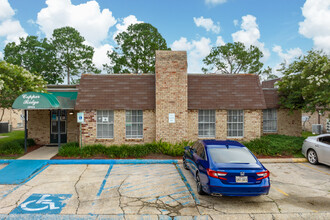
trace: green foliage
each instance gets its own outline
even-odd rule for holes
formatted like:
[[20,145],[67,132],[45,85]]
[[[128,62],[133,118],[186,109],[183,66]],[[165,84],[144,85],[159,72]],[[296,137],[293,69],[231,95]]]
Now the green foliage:
[[70,157],[76,157],[87,158],[91,157],[100,156],[100,157],[105,156],[109,158],[127,158],[132,157],[137,158],[146,156],[153,153],[161,153],[165,155],[176,156],[182,156],[184,151],[185,146],[189,145],[189,142],[183,141],[179,143],[175,144],[171,144],[166,142],[157,142],[143,144],[127,145],[126,144],[118,146],[119,145],[105,146],[100,144],[88,145],[80,149],[78,143],[69,143],[62,146],[58,154],[59,156]]
[[128,27],[127,31],[118,34],[115,39],[119,47],[111,52],[109,50],[107,54],[110,60],[110,64],[105,64],[104,66],[105,70],[109,73],[155,73],[155,50],[171,50],[167,46],[165,39],[161,35],[155,27],[150,24],[146,23],[139,23],[137,24],[133,24]]
[[[45,87],[46,83],[40,75],[32,74],[28,71],[21,67],[16,65],[10,64],[4,61],[0,61],[0,107],[3,109],[7,108],[11,108],[13,103],[18,96],[24,93],[33,91],[38,92],[43,92]],[[2,109],[2,113],[0,116],[0,122],[2,119],[4,111]]]
[[318,110],[322,112],[330,110],[330,57],[321,51],[310,50],[307,55],[298,58],[286,67],[284,63],[281,70],[284,76],[278,83],[280,95],[280,102],[283,107],[293,110],[302,109],[303,111],[312,113]]
[[[24,153],[24,139],[17,139],[7,138],[8,139],[6,140],[1,142],[0,145],[0,154],[1,156],[16,155],[20,155]],[[27,139],[27,147],[34,146],[35,144],[34,140],[32,139]],[[5,138],[3,138],[3,139],[7,139]]]
[[56,52],[56,48],[46,38],[39,40],[37,36],[28,36],[25,38],[20,38],[20,42],[17,44],[13,42],[7,44],[4,49],[4,60],[9,63],[20,66],[32,73],[36,73],[39,75],[41,75],[48,84],[54,84],[63,82],[62,78],[61,73],[58,73],[57,65]]
[[298,137],[282,135],[266,135],[248,142],[244,142],[243,144],[247,147],[255,154],[261,156],[285,156],[300,155],[301,150],[303,142],[305,138],[303,137]]
[[[204,64],[209,67],[202,69],[204,73],[212,71],[218,72],[224,74],[234,74],[245,73],[262,74],[263,63],[259,61],[263,57],[263,53],[259,49],[259,48],[252,45],[247,49],[244,44],[240,42],[235,42],[233,43],[228,43],[224,45],[215,47],[212,48],[210,54],[206,56],[203,60]],[[265,71],[269,76],[271,71],[271,70],[269,66]]]
[[58,62],[58,66],[61,73],[67,75],[68,84],[70,84],[70,80],[72,76],[77,76],[80,72],[85,73],[101,73],[95,66],[92,61],[94,51],[93,47],[84,44],[85,39],[80,34],[77,30],[71,27],[63,27],[54,30],[52,36],[52,43],[56,50]]

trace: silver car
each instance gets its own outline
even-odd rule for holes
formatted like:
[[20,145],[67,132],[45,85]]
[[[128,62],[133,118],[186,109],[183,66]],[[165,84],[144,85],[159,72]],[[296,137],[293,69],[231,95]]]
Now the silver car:
[[308,160],[311,164],[315,164],[322,163],[330,166],[330,134],[321,134],[323,135],[313,136],[309,137],[304,141],[302,149],[302,153]]

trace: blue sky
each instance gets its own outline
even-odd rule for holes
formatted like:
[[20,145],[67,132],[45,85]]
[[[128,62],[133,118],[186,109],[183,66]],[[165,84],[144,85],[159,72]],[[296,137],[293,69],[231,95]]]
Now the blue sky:
[[209,52],[211,47],[234,41],[241,41],[246,45],[256,45],[264,52],[263,62],[275,69],[284,61],[291,62],[295,57],[305,53],[312,48],[322,49],[330,53],[330,0],[209,0],[99,0],[94,1],[86,0],[35,0],[31,1],[21,0],[0,0],[0,57],[3,57],[3,49],[7,42],[17,41],[18,37],[29,35],[37,35],[41,37],[50,37],[53,29],[65,26],[73,26],[85,37],[86,43],[92,45],[95,49],[94,63],[99,67],[107,61],[106,52],[116,46],[113,36],[126,29],[129,24],[140,22],[146,22],[154,25],[166,40],[169,47],[175,50],[186,50],[188,54],[188,71],[192,73],[201,72],[202,60]]

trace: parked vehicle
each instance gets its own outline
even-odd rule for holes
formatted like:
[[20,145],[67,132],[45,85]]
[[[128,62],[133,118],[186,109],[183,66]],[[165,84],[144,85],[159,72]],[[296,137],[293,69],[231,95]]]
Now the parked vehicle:
[[205,194],[231,196],[257,196],[269,193],[270,187],[270,183],[269,172],[247,148],[239,142],[227,140],[226,141],[214,140],[201,140],[194,143],[191,147],[189,146],[185,147],[185,150],[183,158],[183,164],[185,169],[190,170],[194,177],[197,187],[197,192],[201,195]]
[[330,134],[324,134],[316,136],[311,136],[306,139],[305,140],[302,147],[302,154],[306,157],[309,162],[309,163],[314,164],[322,163],[330,166]]

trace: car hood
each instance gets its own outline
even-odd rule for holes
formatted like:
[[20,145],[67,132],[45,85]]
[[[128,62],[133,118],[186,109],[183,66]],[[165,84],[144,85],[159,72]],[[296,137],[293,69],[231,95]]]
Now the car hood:
[[210,167],[213,170],[230,169],[264,169],[264,167],[259,163],[212,163]]

